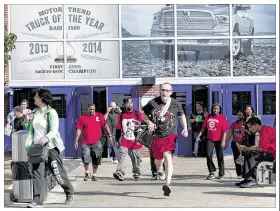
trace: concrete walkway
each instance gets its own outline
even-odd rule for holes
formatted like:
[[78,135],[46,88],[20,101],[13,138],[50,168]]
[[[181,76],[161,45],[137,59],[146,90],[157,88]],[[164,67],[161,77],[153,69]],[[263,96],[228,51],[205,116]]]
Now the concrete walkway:
[[[127,173],[124,181],[120,182],[114,179],[112,174],[115,170],[117,165],[109,162],[108,159],[104,159],[98,173],[99,181],[95,182],[90,180],[86,182],[83,181],[84,171],[82,165],[69,174],[75,189],[75,200],[73,204],[67,206],[63,205],[65,198],[63,191],[60,186],[56,186],[49,194],[45,202],[44,207],[91,207],[95,208],[100,207],[192,207],[196,208],[223,207],[276,207],[276,190],[275,185],[267,185],[256,188],[239,188],[234,185],[237,181],[235,171],[232,156],[225,157],[226,171],[225,179],[221,180],[217,179],[210,181],[205,179],[208,174],[205,158],[174,158],[174,173],[172,183],[172,192],[170,197],[163,196],[162,187],[164,183],[161,181],[151,181],[149,158],[143,158],[142,165],[142,176],[140,181],[134,181],[131,170],[132,168],[130,161],[127,167]],[[12,207],[24,207],[27,205],[19,204],[13,204]]]

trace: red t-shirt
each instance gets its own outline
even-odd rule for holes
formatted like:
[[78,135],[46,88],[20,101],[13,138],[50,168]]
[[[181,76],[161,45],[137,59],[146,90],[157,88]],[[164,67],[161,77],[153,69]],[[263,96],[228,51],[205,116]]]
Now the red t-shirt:
[[[131,113],[127,113],[119,114],[118,117],[118,123],[116,128],[122,130],[122,136],[121,143],[120,145],[129,149],[138,149],[142,148],[142,145],[138,142],[135,140],[134,131],[135,125],[139,124],[138,123],[137,121],[141,121],[140,122],[142,121],[142,117],[141,112],[138,111],[138,120],[137,119],[135,114],[135,110],[134,109]],[[120,115],[122,115],[122,121],[121,123]]]
[[82,144],[93,144],[97,143],[101,136],[102,132],[102,127],[104,127],[106,122],[103,114],[96,112],[95,113],[95,114],[91,116],[90,116],[87,114],[82,115],[79,119],[76,125],[76,128],[83,130]]
[[239,143],[241,143],[245,134],[244,135],[244,130],[242,129],[243,123],[242,121],[237,121],[233,122],[230,126],[231,131],[232,129],[232,134],[233,136],[232,141]]
[[262,128],[260,132],[259,147],[263,149],[264,152],[268,152],[272,153],[274,158],[276,158],[276,130],[273,128],[269,126],[262,126]]
[[216,116],[210,116],[210,115],[205,119],[202,127],[203,129],[207,128],[208,130],[207,134],[207,138],[213,141],[221,141],[223,137],[223,135],[227,130],[228,129],[228,125],[227,121],[223,115],[220,114]]

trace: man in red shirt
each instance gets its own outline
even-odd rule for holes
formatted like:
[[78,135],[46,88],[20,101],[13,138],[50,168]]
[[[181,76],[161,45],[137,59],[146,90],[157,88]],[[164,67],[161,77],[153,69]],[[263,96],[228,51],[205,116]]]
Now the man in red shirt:
[[140,171],[140,165],[141,161],[139,148],[140,150],[143,146],[138,142],[135,139],[134,131],[135,127],[138,123],[142,121],[142,116],[140,112],[133,109],[133,102],[131,98],[127,98],[123,100],[125,109],[124,113],[119,114],[118,119],[117,129],[122,129],[122,137],[120,147],[119,158],[118,162],[119,162],[115,173],[113,173],[114,178],[120,181],[123,181],[123,177],[125,174],[126,160],[129,156],[131,159],[133,168],[132,173],[133,171],[133,176],[135,180],[139,180],[141,172]]
[[112,135],[108,126],[105,120],[104,115],[98,112],[95,112],[95,104],[88,104],[88,113],[81,116],[78,121],[76,125],[77,129],[76,134],[74,147],[77,151],[78,147],[78,141],[81,134],[83,132],[82,143],[82,159],[86,171],[84,181],[86,181],[90,178],[89,166],[90,160],[92,163],[93,172],[92,177],[92,181],[97,181],[96,175],[98,166],[101,164],[102,154],[103,149],[102,144],[100,139],[102,135],[102,128],[104,128],[109,135],[112,144]]
[[245,162],[249,162],[250,169],[248,173],[244,176],[244,180],[238,185],[242,188],[257,186],[256,177],[256,169],[259,163],[264,161],[268,161],[273,162],[276,158],[276,130],[273,128],[268,126],[262,125],[261,126],[261,121],[258,117],[253,117],[247,121],[247,125],[249,129],[249,131],[253,134],[259,133],[259,137],[260,137],[259,141],[258,146],[246,147],[248,146],[242,145],[238,145],[238,149],[241,151],[247,152],[251,153],[251,157],[252,158]]

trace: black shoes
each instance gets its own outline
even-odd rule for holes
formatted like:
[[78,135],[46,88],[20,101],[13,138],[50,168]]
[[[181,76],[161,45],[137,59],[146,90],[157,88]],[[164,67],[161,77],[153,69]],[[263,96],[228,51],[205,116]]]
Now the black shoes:
[[123,177],[120,173],[116,172],[114,173],[113,174],[114,178],[120,181],[123,181]]
[[162,189],[164,192],[164,196],[170,196],[171,190],[169,185],[165,184],[162,188]]
[[251,188],[259,186],[258,185],[256,181],[254,180],[248,181],[247,179],[247,181],[240,185],[239,187],[242,188]]
[[215,178],[215,174],[214,173],[210,173],[207,177],[208,180],[211,180]]
[[87,181],[90,177],[90,173],[85,173],[84,181]]
[[68,205],[72,204],[74,200],[73,195],[67,195],[66,198],[66,200],[64,204],[67,205]]

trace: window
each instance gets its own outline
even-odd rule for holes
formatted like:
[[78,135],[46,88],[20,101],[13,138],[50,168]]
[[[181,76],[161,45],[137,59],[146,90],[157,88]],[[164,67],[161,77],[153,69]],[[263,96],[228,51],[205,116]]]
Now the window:
[[118,94],[114,93],[112,99],[113,97],[113,102],[114,102],[118,105],[116,106],[122,107],[123,105],[123,99],[126,98],[131,97],[131,94],[130,93],[122,94]]
[[186,93],[182,92],[172,92],[174,93],[170,96],[180,102],[182,106],[184,112],[186,115]]
[[237,115],[238,110],[239,111],[243,111],[244,107],[247,105],[251,105],[251,92],[232,92],[232,115]]
[[52,108],[53,108],[57,111],[59,119],[60,118],[66,118],[66,95],[60,94],[56,94],[54,95],[53,93],[52,98],[53,96]]
[[8,114],[10,111],[10,95],[9,94],[5,94],[4,97],[4,117],[5,121]]
[[219,91],[212,91],[212,104],[217,103],[221,102],[220,101],[219,97],[220,93]]
[[272,115],[276,114],[276,91],[263,91],[263,115]]
[[80,94],[80,115],[81,115],[88,112],[89,98],[89,94]]

